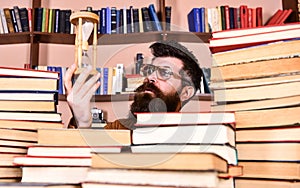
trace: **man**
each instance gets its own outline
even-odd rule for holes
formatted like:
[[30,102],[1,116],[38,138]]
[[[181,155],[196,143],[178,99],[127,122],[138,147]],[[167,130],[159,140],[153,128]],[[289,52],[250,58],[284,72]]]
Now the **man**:
[[[113,122],[108,122],[105,128],[108,129],[132,129],[135,122],[136,122],[134,114],[136,112],[178,112],[195,94],[200,87],[201,79],[203,74],[196,58],[187,48],[174,41],[161,41],[155,43],[150,46],[151,51],[154,57],[151,64],[143,64],[141,67],[141,73],[145,78],[144,83],[136,89],[133,103],[131,104],[130,111],[127,119],[120,119]],[[67,96],[67,100],[73,112],[73,114],[76,120],[77,127],[89,127],[92,123],[90,100],[96,90],[101,84],[97,81],[100,77],[100,73],[86,80],[92,67],[89,67],[80,74],[73,87],[71,79],[76,69],[76,68],[73,64],[68,70],[65,77],[65,84]]]

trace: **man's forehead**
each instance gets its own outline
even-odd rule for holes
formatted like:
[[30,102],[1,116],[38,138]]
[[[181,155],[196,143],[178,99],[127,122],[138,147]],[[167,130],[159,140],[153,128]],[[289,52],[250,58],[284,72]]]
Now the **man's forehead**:
[[170,66],[172,68],[176,68],[181,69],[183,67],[183,63],[180,59],[173,57],[155,57],[152,62],[153,65],[162,66]]

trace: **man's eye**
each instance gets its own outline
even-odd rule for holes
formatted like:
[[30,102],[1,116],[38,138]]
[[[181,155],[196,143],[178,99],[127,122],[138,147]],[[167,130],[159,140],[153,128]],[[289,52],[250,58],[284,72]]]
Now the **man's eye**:
[[160,71],[159,71],[162,76],[170,76],[171,75],[171,71],[167,69],[160,69]]

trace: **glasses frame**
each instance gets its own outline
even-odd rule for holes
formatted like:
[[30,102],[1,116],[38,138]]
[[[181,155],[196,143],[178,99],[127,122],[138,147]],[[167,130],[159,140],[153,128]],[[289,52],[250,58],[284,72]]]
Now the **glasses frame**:
[[[147,77],[155,72],[156,72],[156,77],[161,80],[165,81],[170,79],[172,75],[175,79],[179,79],[181,80],[189,83],[190,85],[191,81],[188,79],[187,79],[183,76],[179,74],[174,73],[171,68],[172,67],[166,66],[156,66],[152,64],[142,64],[141,67],[140,71],[140,75],[145,76],[143,77]],[[167,78],[166,79],[161,77],[161,76],[158,72],[159,69],[169,69],[170,71],[170,76]],[[142,73],[142,70],[144,66],[148,66],[153,68],[151,69],[155,69],[149,74],[145,75]],[[182,70],[179,72],[183,72]]]

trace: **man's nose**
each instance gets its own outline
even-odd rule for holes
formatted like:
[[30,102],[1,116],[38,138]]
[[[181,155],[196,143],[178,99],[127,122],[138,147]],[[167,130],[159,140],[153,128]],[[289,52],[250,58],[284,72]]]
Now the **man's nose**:
[[157,80],[157,72],[155,71],[153,72],[149,75],[147,76],[147,80],[148,79],[150,83],[155,83]]

